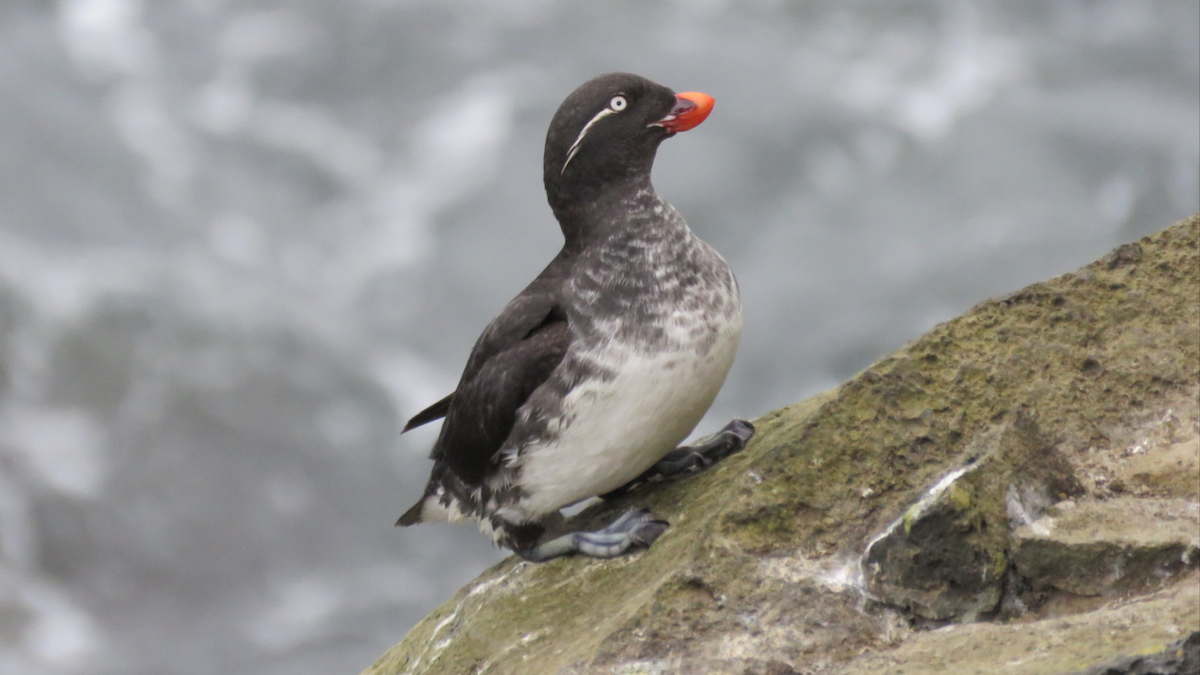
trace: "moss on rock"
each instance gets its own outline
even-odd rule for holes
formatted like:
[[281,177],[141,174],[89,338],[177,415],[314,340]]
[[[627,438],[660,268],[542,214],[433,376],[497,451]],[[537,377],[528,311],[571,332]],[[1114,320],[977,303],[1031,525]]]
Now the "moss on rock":
[[971,620],[998,610],[1008,568],[1012,521],[1022,524],[1040,516],[1054,501],[1083,492],[1070,464],[1039,430],[1034,419],[1019,411],[1013,420],[981,434],[967,445],[965,461],[937,482],[891,526],[868,544],[863,555],[867,588],[877,599],[906,609],[922,617],[937,620]]

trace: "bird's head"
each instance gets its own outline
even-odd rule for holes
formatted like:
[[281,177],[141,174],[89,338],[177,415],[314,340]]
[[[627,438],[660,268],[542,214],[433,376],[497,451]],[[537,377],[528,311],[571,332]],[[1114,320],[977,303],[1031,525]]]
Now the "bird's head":
[[639,76],[627,73],[612,73],[597,77],[583,84],[567,97],[556,112],[547,134],[544,159],[544,179],[549,201],[557,214],[575,204],[591,200],[610,188],[648,179],[659,143],[675,134],[698,126],[708,115],[714,104],[712,97],[696,92],[676,94],[670,89]]

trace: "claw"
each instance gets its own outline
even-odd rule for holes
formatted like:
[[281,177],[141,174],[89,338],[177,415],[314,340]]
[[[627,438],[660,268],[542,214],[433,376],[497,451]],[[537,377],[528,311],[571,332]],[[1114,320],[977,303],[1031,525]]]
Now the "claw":
[[738,439],[743,446],[751,439],[757,430],[752,423],[748,421],[740,419],[733,419],[722,431],[722,433],[727,433],[732,435]]
[[652,518],[641,523],[638,528],[630,532],[629,536],[632,544],[638,548],[645,549],[649,548],[668,529],[670,525],[668,521],[653,516],[653,514],[649,514]]

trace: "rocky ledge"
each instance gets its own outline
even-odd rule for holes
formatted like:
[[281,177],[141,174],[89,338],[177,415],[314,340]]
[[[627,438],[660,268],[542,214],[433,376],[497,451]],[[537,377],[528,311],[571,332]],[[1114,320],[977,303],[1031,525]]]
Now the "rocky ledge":
[[424,620],[365,672],[369,675],[626,675],[965,674],[1200,673],[1200,468],[1200,217],[1193,217],[1158,234],[1124,246],[1081,270],[979,305],[880,361],[836,390],[761,417],[752,445],[716,468],[680,481],[644,487],[612,504],[598,504],[576,518],[601,523],[632,504],[648,505],[673,523],[671,529],[645,553],[610,561],[564,559],[536,566],[509,559],[488,570]]

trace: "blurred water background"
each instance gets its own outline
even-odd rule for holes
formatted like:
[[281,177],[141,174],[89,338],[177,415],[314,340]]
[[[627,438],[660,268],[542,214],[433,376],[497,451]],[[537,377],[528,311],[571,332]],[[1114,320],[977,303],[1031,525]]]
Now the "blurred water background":
[[0,7],[0,673],[7,675],[321,675],[357,672],[501,553],[469,527],[392,528],[392,522],[420,493],[436,428],[398,437],[400,422],[450,391],[481,327],[555,254],[561,239],[543,197],[540,172],[544,129],[563,96],[592,75],[631,70],[676,89],[706,91],[718,101],[707,123],[664,144],[655,172],[657,188],[739,272],[747,315],[742,350],[724,392],[699,431],[710,431],[733,415],[753,417],[830,387],[934,325],[984,299],[1084,265],[1109,249],[1197,211],[1200,200],[1200,9],[1195,1],[861,3],[410,0],[4,0]]

